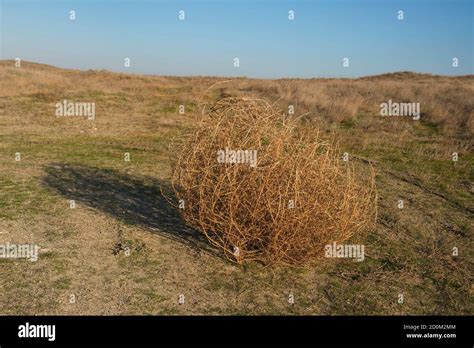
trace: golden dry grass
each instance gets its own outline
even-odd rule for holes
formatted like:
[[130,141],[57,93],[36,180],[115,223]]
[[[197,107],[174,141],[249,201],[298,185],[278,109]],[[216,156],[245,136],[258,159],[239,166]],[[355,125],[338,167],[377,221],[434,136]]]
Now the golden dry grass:
[[474,89],[473,76],[453,77],[441,77],[424,74],[406,73],[396,73],[356,79],[312,79],[308,80],[296,79],[268,80],[242,80],[236,85],[235,90],[247,90],[274,100],[281,99],[286,105],[291,104],[302,113],[310,111],[313,117],[317,118],[324,114],[324,121],[338,122],[356,117],[361,114],[379,116],[380,104],[389,100],[400,102],[420,102],[422,114],[421,121],[437,124],[449,131],[474,133]]
[[[367,172],[365,182],[355,175],[353,166],[340,160],[341,154],[333,140],[322,140],[318,129],[299,124],[298,118],[288,117],[264,100],[243,98],[224,98],[203,110],[203,115],[194,130],[179,148],[172,153],[178,158],[174,166],[173,183],[177,198],[183,203],[182,210],[185,220],[205,234],[212,244],[221,248],[229,259],[239,262],[257,260],[267,264],[285,263],[290,264],[300,264],[323,257],[324,246],[334,242],[342,243],[364,230],[368,230],[375,223],[376,199],[373,173]],[[238,151],[233,163],[218,161],[220,150],[223,161],[225,150]]]
[[[309,113],[308,118],[329,124],[347,121],[363,115],[380,116],[380,104],[389,100],[396,102],[416,102],[421,104],[421,122],[435,125],[450,133],[473,135],[474,128],[474,76],[450,77],[404,72],[353,79],[295,79],[261,80],[243,78],[221,79],[210,77],[193,77],[190,84],[190,78],[115,74],[104,71],[91,70],[84,72],[73,70],[64,70],[36,63],[23,62],[24,67],[39,67],[21,74],[11,61],[2,61],[0,65],[0,89],[4,97],[19,95],[39,95],[46,91],[48,96],[60,94],[65,90],[76,93],[83,93],[89,91],[100,91],[104,93],[125,93],[129,95],[139,95],[140,99],[164,97],[172,103],[176,102],[193,104],[205,93],[207,88],[217,82],[228,81],[220,90],[222,95],[261,97],[272,102],[277,102],[281,108],[285,109],[292,104],[298,114]],[[373,119],[365,119],[365,127],[370,127]],[[8,84],[11,79],[15,79],[15,85]],[[400,129],[401,121],[394,126]]]
[[[256,80],[239,78],[220,84],[208,94],[207,87],[223,80],[210,77],[165,77],[118,74],[105,71],[81,71],[67,70],[26,62],[18,70],[12,61],[1,61],[0,66],[0,242],[37,243],[41,246],[39,262],[0,260],[0,306],[2,314],[292,314],[417,315],[474,314],[472,299],[474,160],[472,129],[461,125],[472,125],[472,76],[460,78],[401,73],[358,79],[309,79]],[[173,137],[185,134],[197,124],[193,115],[202,94],[212,104],[226,96],[263,98],[285,111],[291,103],[297,115],[308,112],[301,120],[303,128],[317,126],[324,141],[334,132],[338,137],[340,152],[348,152],[357,172],[369,173],[369,162],[375,167],[378,198],[378,219],[374,230],[359,237],[366,248],[365,262],[340,259],[326,259],[303,268],[286,267],[264,268],[253,262],[236,265],[220,257],[206,240],[195,240],[199,234],[184,226],[176,211],[162,199],[159,187],[169,185],[172,172],[168,147]],[[402,97],[411,102],[421,102],[422,120],[381,117],[379,105],[389,99],[400,102]],[[55,117],[55,103],[63,100],[96,102],[97,119]],[[178,294],[186,294],[186,305],[178,305]],[[69,209],[69,199],[76,199],[77,209]],[[123,161],[124,152],[131,153],[131,162]],[[288,304],[289,292],[295,296],[295,304]],[[22,153],[21,163],[14,160],[16,151]],[[75,293],[77,301],[73,306],[67,301]],[[186,105],[186,114],[178,113],[179,105]],[[458,152],[459,160],[453,163],[452,152]],[[404,295],[404,304],[397,303],[399,293]],[[130,257],[123,254],[124,247],[130,247]],[[453,247],[459,248],[459,256],[453,256]],[[398,208],[399,199],[404,201],[404,209]]]

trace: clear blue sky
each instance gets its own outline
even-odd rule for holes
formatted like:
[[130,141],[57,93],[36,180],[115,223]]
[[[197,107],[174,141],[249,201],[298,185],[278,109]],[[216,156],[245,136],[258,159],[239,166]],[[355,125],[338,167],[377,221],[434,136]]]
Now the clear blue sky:
[[[95,69],[165,75],[243,76],[269,78],[288,77],[352,77],[397,71],[411,71],[451,75],[473,74],[474,0],[468,0],[292,0],[181,0],[1,0],[1,59],[22,59],[66,68]],[[125,56],[131,58],[131,67],[127,69],[123,66]],[[76,10],[76,21],[69,21],[69,10]],[[452,57],[459,57],[459,68],[452,68]],[[180,10],[185,10],[186,18],[183,22],[177,18]],[[295,20],[288,21],[288,10],[295,10]],[[397,10],[404,10],[404,21],[397,20]],[[341,62],[344,57],[349,57],[349,68],[344,68]],[[240,58],[240,68],[234,68],[233,62],[234,57]]]

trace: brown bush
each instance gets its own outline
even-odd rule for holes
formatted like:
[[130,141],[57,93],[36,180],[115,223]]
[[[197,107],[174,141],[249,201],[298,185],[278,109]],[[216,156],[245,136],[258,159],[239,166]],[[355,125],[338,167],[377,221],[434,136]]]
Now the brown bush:
[[[318,132],[305,127],[298,127],[298,119],[286,118],[265,101],[257,99],[224,98],[215,104],[202,116],[192,134],[180,145],[174,165],[172,184],[178,199],[184,201],[183,217],[191,225],[203,232],[212,244],[223,249],[227,257],[234,261],[259,260],[265,263],[279,263],[300,264],[311,259],[323,256],[324,245],[344,241],[363,230],[374,221],[376,202],[373,171],[365,181],[355,175],[354,166],[339,160],[340,156],[333,140],[323,140]],[[252,152],[240,152],[238,158],[228,151],[227,163],[222,163],[224,149],[256,151],[256,167],[252,167]]]

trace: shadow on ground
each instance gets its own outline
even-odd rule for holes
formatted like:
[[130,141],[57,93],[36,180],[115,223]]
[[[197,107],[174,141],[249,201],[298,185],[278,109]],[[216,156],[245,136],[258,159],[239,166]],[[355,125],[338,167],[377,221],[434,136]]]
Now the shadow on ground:
[[181,218],[178,211],[167,201],[162,192],[172,198],[172,191],[169,183],[152,177],[135,177],[125,174],[113,169],[105,169],[93,167],[69,165],[60,163],[55,163],[44,167],[46,175],[43,179],[43,184],[67,198],[105,212],[111,216],[133,225],[138,225],[144,228],[184,243],[192,247],[215,254],[216,252],[199,232],[187,226]]

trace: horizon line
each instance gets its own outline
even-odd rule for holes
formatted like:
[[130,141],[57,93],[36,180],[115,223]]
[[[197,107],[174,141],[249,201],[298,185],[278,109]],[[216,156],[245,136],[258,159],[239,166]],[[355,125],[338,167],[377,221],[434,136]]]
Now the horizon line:
[[[407,74],[420,75],[428,77],[457,78],[473,78],[474,74],[454,75],[446,75],[423,72],[409,71],[391,71],[370,75],[352,76],[354,77],[345,76],[317,77],[319,76],[307,77],[256,77],[248,76],[204,75],[166,75],[124,71],[120,71],[108,69],[91,69],[93,68],[86,69],[56,66],[51,64],[31,61],[21,59],[21,64],[25,63],[30,64],[40,65],[51,68],[61,70],[77,71],[82,72],[87,72],[91,71],[96,72],[105,72],[115,74],[121,74],[141,76],[152,77],[188,78],[216,78],[239,79],[262,80],[313,80],[311,79],[330,80],[340,79],[349,80],[355,80],[367,78],[378,77],[386,75]],[[14,59],[0,59],[0,63],[7,62],[11,62],[13,66],[16,60]]]

